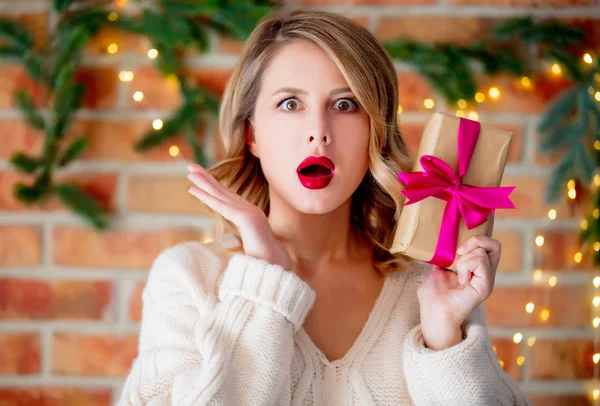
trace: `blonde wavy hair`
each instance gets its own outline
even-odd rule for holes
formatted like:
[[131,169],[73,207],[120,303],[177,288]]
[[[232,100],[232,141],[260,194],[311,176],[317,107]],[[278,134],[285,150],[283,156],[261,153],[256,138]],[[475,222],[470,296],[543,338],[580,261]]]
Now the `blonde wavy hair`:
[[[398,86],[397,74],[390,56],[370,32],[349,18],[328,11],[295,9],[290,11],[277,10],[261,20],[250,36],[228,82],[221,101],[219,120],[220,134],[226,153],[226,157],[208,170],[220,182],[269,214],[269,197],[268,184],[262,172],[260,161],[249,152],[245,136],[260,89],[262,75],[273,56],[285,45],[300,41],[310,41],[324,51],[338,67],[355,95],[370,118],[369,170],[352,197],[351,210],[351,223],[353,231],[362,233],[373,246],[372,264],[382,275],[403,268],[412,260],[402,254],[393,254],[389,252],[404,199],[397,173],[411,170],[413,162],[408,153],[397,124]],[[216,240],[224,235],[226,226],[241,241],[237,228],[217,213],[209,209],[217,223]],[[241,245],[229,249],[229,253],[242,251]]]

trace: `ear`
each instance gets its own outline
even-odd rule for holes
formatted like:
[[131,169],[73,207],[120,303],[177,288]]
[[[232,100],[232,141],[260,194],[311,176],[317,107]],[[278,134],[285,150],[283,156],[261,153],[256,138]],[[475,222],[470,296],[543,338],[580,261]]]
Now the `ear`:
[[245,124],[245,141],[247,146],[249,150],[255,157],[259,158],[257,143],[256,145],[256,140],[254,135],[252,119],[249,117]]

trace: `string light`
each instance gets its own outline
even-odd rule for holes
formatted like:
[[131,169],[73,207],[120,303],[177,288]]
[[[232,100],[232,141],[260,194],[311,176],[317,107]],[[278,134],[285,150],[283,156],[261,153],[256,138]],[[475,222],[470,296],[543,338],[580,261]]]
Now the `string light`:
[[532,337],[529,337],[527,341],[527,345],[530,347],[533,347],[536,341],[536,337],[534,336],[530,336]]
[[523,365],[525,361],[525,357],[523,356],[519,356],[516,361],[518,366],[522,366]]
[[543,321],[547,321],[549,319],[550,315],[550,310],[548,309],[543,309],[541,313],[541,317]]
[[124,8],[127,4],[127,0],[116,0],[115,3],[115,5],[119,8]]
[[402,105],[399,104],[397,110],[397,114],[401,114],[403,112],[403,108]]
[[134,73],[131,71],[130,71],[123,70],[119,72],[119,79],[124,82],[130,82],[132,81],[134,77]]
[[544,237],[542,235],[538,235],[535,240],[536,245],[539,247],[543,246],[544,242]]
[[541,270],[540,269],[536,269],[533,275],[533,277],[534,281],[538,282],[541,281],[543,274]]
[[163,126],[163,121],[159,119],[155,119],[152,124],[152,125],[155,130],[160,130]]
[[505,364],[503,360],[499,360],[499,365],[500,363],[501,368],[505,368],[504,367]]
[[435,106],[435,102],[430,98],[426,98],[423,103],[426,109],[431,109]]
[[580,222],[580,226],[582,230],[587,230],[588,228],[588,221],[586,219],[582,219]]
[[526,309],[527,313],[532,313],[534,311],[535,307],[534,303],[530,302],[526,304]]
[[155,49],[150,49],[147,54],[148,56],[148,58],[153,59],[157,58],[158,54],[158,51]]
[[570,189],[574,189],[575,187],[575,181],[574,179],[570,179],[567,184],[567,188]]
[[596,208],[593,211],[593,216],[596,220],[597,219],[600,217],[600,209]]
[[600,91],[598,91],[596,92],[594,97],[596,101],[600,101]]
[[456,111],[456,116],[464,118],[465,117],[465,113],[464,110],[460,110],[460,109]]
[[531,81],[527,76],[523,76],[521,79],[521,83],[524,88],[527,89],[531,88]]
[[595,317],[593,320],[593,324],[594,328],[598,328],[598,327],[600,324],[600,319],[599,317]]
[[600,395],[600,389],[594,389],[593,392],[593,399],[596,400],[597,400]]
[[114,12],[109,13],[107,19],[112,22],[116,21],[118,18],[118,13]]
[[562,73],[562,69],[561,69],[560,65],[559,65],[555,63],[555,64],[552,65],[551,70],[555,75],[560,75]]
[[[600,174],[595,174],[593,179],[593,183],[595,187],[600,187]],[[600,141],[596,141],[596,144],[597,142],[600,147]]]
[[497,100],[500,96],[500,90],[496,87],[492,87],[491,89],[490,87],[488,94],[489,92],[490,97],[495,100],[496,98]]
[[180,150],[178,146],[176,145],[172,145],[169,149],[169,154],[173,157],[179,156],[180,152]]
[[596,288],[600,287],[600,276],[599,278],[598,276],[593,279],[593,283]]
[[596,241],[595,243],[594,241],[593,248],[596,252],[600,251],[600,241]]
[[593,60],[592,56],[588,53],[585,53],[587,54],[584,54],[583,59],[585,63],[590,64],[594,61]]
[[574,189],[570,189],[568,192],[568,197],[571,199],[575,199],[576,197],[576,190]]
[[116,54],[118,51],[118,45],[114,43],[111,43],[107,48],[107,52],[110,54]]
[[460,99],[459,101],[458,99],[457,106],[461,109],[466,109],[467,105],[467,103],[464,99]]
[[548,213],[548,217],[552,220],[556,219],[557,215],[557,211],[554,209],[550,209]]
[[592,301],[592,302],[594,306],[595,307],[596,307],[600,306],[600,296],[595,296]]
[[139,91],[136,91],[133,96],[133,99],[137,102],[139,102],[143,100],[144,96],[143,92]]
[[475,100],[479,103],[481,103],[485,100],[485,96],[484,93],[480,92],[477,92],[475,96]]
[[549,285],[552,287],[556,286],[557,282],[557,277],[555,276],[551,276],[548,281]]
[[205,244],[210,243],[214,242],[213,241],[213,239],[211,238],[205,238],[204,241]]
[[576,263],[580,263],[582,260],[582,253],[580,252],[576,252],[574,256],[574,260]]
[[598,140],[597,139],[594,143],[594,147],[596,150],[600,150],[600,141]]
[[473,111],[470,111],[468,115],[468,118],[471,120],[477,121],[479,117],[477,112]]
[[521,333],[516,333],[513,337],[514,344],[515,343],[520,343],[523,337]]

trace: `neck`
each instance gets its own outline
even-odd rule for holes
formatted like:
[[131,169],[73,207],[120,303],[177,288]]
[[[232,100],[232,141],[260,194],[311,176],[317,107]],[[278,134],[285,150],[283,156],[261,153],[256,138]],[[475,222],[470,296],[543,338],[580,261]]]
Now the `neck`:
[[351,263],[361,263],[366,260],[370,261],[372,250],[369,243],[357,233],[352,230],[350,219],[351,215],[351,198],[331,212],[324,214],[309,214],[301,213],[285,203],[273,193],[270,196],[270,209],[268,219],[272,229],[277,238],[287,249],[295,268],[312,277],[324,272],[329,272],[333,269],[344,269],[340,265]]

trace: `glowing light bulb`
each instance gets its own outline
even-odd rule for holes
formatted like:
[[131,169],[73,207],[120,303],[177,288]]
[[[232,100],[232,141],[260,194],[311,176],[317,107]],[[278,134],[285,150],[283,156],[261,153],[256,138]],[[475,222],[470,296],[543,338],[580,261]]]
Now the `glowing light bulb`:
[[205,238],[204,241],[205,244],[210,243],[214,242],[213,241],[213,239],[211,238]]
[[570,179],[567,184],[567,188],[570,189],[574,189],[575,187],[575,181],[574,179]]
[[557,277],[555,276],[551,276],[548,281],[549,285],[552,287],[556,286],[557,282]]
[[180,150],[178,146],[174,145],[172,145],[169,149],[169,154],[173,157],[175,157],[179,155],[180,154]]
[[557,215],[557,211],[554,209],[550,209],[548,213],[548,217],[552,220],[556,219]]
[[555,75],[560,75],[562,73],[562,69],[561,69],[560,65],[559,65],[555,63],[555,64],[552,65],[551,70]]
[[430,98],[426,98],[423,103],[424,105],[427,109],[431,109],[435,106],[435,102]]
[[598,327],[600,324],[600,318],[598,317],[597,317],[593,319],[593,324],[594,328],[598,328]]
[[596,101],[600,101],[600,91],[596,92],[594,97]]
[[123,70],[119,72],[119,79],[124,82],[130,82],[132,81],[134,77],[134,73],[131,71]]
[[600,150],[600,141],[596,140],[594,143],[594,147],[596,150]]
[[536,269],[533,275],[533,277],[534,281],[538,282],[541,281],[543,275],[542,270],[538,269]]
[[600,296],[595,296],[593,299],[592,304],[593,302],[594,307],[596,307],[600,306]]
[[468,118],[471,120],[477,121],[479,118],[478,113],[474,111],[470,111],[468,114]]
[[456,116],[464,118],[465,116],[465,111],[460,109],[456,111]]
[[523,337],[521,333],[516,333],[513,337],[513,341],[516,343],[520,343]]
[[159,119],[154,119],[152,125],[155,130],[160,130],[163,126],[163,121]]
[[531,86],[531,81],[527,76],[523,76],[521,79],[521,83],[525,89],[529,89]]
[[596,208],[595,208],[592,213],[593,217],[596,219],[598,219],[600,216],[600,209]]
[[600,353],[595,353],[593,356],[593,360],[595,364],[599,364],[597,363],[600,362]]
[[580,226],[582,230],[587,230],[588,228],[588,221],[586,219],[582,219],[580,222]]
[[497,87],[494,87],[490,88],[488,93],[491,98],[494,99],[494,100],[499,98],[500,96],[500,91]]
[[582,253],[580,252],[578,252],[574,254],[574,260],[576,263],[580,263],[582,260]]
[[505,368],[504,367],[505,364],[503,360],[499,360],[499,365],[500,363],[501,368]]
[[598,276],[593,279],[593,283],[596,288],[600,287],[600,277]]
[[466,109],[467,105],[467,103],[464,99],[460,99],[459,101],[458,99],[457,106],[461,109]]
[[[600,187],[600,174],[595,174],[593,178],[593,182],[594,186],[599,187]],[[599,148],[595,148],[599,150],[600,150],[600,141],[595,141],[595,147],[597,142]]]
[[600,395],[600,389],[594,389],[592,393],[593,399],[596,400],[597,400]]
[[527,345],[530,347],[533,347],[536,341],[536,337],[534,336],[530,336],[532,337],[529,337],[527,341]]
[[112,22],[116,21],[118,18],[118,14],[114,11],[110,13],[109,14],[107,18],[107,19]]
[[485,94],[481,92],[477,92],[475,96],[475,100],[479,103],[482,103],[485,99]]
[[600,251],[600,241],[596,241],[595,243],[594,241],[593,248],[596,252]]
[[544,237],[542,235],[538,235],[535,240],[536,245],[539,247],[543,246],[544,242]]
[[139,91],[136,91],[133,96],[133,99],[137,102],[139,102],[143,100],[144,96],[143,92]]
[[118,51],[118,45],[114,43],[111,43],[107,48],[107,52],[110,54],[116,54]]
[[158,55],[158,51],[155,49],[150,49],[147,54],[150,59],[155,59]]
[[571,199],[575,199],[576,197],[576,190],[574,189],[570,189],[568,192],[568,197]]
[[532,313],[534,311],[535,307],[534,303],[530,302],[528,303],[527,303],[525,308],[526,308],[527,313]]
[[587,54],[584,54],[583,59],[585,63],[590,64],[594,61],[593,60],[592,56],[588,53],[585,53]]
[[550,315],[550,310],[548,309],[543,309],[540,315],[543,321],[547,321],[549,319]]
[[401,114],[403,112],[403,108],[402,105],[399,104],[397,110],[397,114]]
[[523,365],[525,361],[525,357],[523,356],[519,356],[516,361],[517,363],[517,365],[521,366]]

